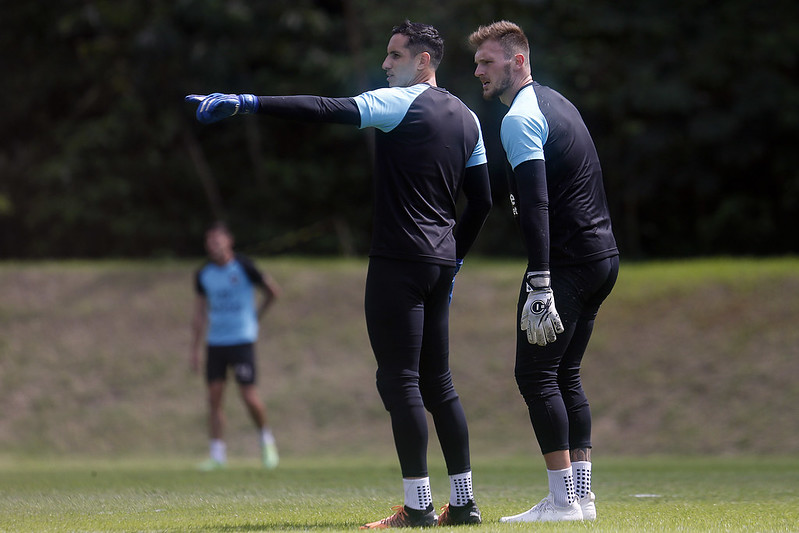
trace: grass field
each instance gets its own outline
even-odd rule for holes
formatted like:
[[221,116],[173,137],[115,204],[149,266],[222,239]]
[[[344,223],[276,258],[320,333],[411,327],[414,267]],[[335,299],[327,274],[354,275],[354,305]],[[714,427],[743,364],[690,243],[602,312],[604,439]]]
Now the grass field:
[[[246,462],[233,463],[227,470],[208,473],[196,472],[188,461],[143,460],[99,461],[28,461],[0,466],[0,532],[86,531],[237,532],[274,531],[351,531],[361,524],[390,514],[390,505],[398,503],[402,493],[393,462],[334,457],[288,461],[275,471],[268,472]],[[651,531],[766,532],[799,530],[799,459],[692,459],[658,458],[624,460],[606,459],[596,465],[594,487],[597,493],[598,520],[588,523],[523,525],[498,523],[499,516],[521,512],[542,497],[547,488],[540,466],[527,459],[505,457],[474,462],[475,487],[484,518],[483,526],[459,529],[489,532],[529,530],[546,531],[646,532]],[[431,471],[435,505],[443,505],[450,494],[444,471]]]
[[[282,284],[284,295],[266,318],[259,346],[260,386],[281,448],[282,466],[272,474],[256,468],[257,440],[233,390],[228,393],[228,449],[232,464],[226,471],[202,475],[192,467],[206,455],[204,387],[199,377],[187,372],[192,271],[200,262],[0,262],[0,531],[264,531],[347,530],[387,515],[402,495],[388,419],[374,387],[374,361],[366,337],[362,304],[366,262],[362,259],[319,259],[275,258],[257,261]],[[618,284],[601,311],[584,364],[584,381],[594,415],[594,474],[600,517],[595,523],[539,525],[540,530],[653,531],[799,531],[799,433],[795,413],[799,398],[799,258],[715,259],[653,263],[623,263]],[[456,283],[451,320],[452,371],[469,420],[477,494],[486,522],[480,531],[511,531],[528,528],[497,524],[499,516],[523,511],[545,495],[545,473],[513,378],[514,306],[523,263],[477,259],[467,262]],[[429,458],[436,506],[446,503],[448,488],[437,443],[432,437]]]

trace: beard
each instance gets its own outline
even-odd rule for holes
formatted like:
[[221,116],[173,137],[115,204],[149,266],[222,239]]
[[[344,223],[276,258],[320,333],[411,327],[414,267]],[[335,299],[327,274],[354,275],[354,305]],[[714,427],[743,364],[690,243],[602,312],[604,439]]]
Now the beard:
[[496,81],[490,81],[488,88],[483,89],[483,98],[486,100],[491,100],[503,94],[511,85],[511,71],[509,63],[503,70],[503,77]]

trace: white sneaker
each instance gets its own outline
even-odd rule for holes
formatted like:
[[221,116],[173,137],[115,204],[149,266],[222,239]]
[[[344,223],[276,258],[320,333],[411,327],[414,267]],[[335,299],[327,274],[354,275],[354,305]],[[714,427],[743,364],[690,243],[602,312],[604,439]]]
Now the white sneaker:
[[589,493],[578,500],[578,502],[581,508],[584,520],[595,520],[596,518],[595,496],[594,493],[589,491]]
[[554,505],[551,494],[550,494],[529,510],[520,514],[512,516],[500,518],[500,522],[539,522],[562,521],[576,521],[584,519],[580,504],[576,501],[565,507],[559,507]]
[[265,468],[270,470],[275,469],[278,465],[279,461],[279,457],[277,447],[275,443],[264,443],[262,446],[262,463]]

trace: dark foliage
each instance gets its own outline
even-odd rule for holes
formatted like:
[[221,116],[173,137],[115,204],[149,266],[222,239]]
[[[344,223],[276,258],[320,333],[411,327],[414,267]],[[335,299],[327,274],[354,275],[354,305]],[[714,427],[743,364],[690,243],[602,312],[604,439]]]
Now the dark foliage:
[[0,118],[0,253],[5,258],[185,256],[199,253],[202,230],[214,218],[226,218],[237,233],[239,244],[251,253],[361,254],[367,251],[371,220],[370,135],[349,126],[303,124],[262,117],[236,117],[211,126],[198,125],[183,95],[211,91],[350,96],[384,84],[380,66],[391,27],[405,18],[436,24],[448,42],[438,81],[469,104],[481,117],[490,154],[496,207],[474,250],[487,254],[517,254],[521,249],[505,201],[505,167],[496,132],[504,107],[481,101],[466,38],[478,25],[505,18],[521,23],[531,40],[535,79],[562,92],[581,109],[600,151],[618,239],[626,257],[667,257],[716,254],[778,254],[799,252],[799,237],[788,229],[799,217],[799,172],[794,164],[794,136],[799,127],[797,67],[799,4],[786,0],[768,2],[681,0],[628,1],[464,0],[373,2],[366,0],[149,0],[77,0],[58,2],[4,2],[0,31],[5,100]]

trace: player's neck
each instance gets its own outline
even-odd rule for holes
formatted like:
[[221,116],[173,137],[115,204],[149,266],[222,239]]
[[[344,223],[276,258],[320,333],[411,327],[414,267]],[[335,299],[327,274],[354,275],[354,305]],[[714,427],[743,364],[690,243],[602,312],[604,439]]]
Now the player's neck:
[[436,80],[435,71],[430,72],[426,71],[419,74],[414,80],[411,84],[412,85],[423,83],[427,83],[433,87],[437,87],[437,84]]
[[533,82],[531,74],[527,74],[527,75],[516,80],[500,97],[500,101],[507,106],[510,107],[513,101],[520,90]]
[[213,262],[219,266],[224,266],[230,263],[234,258],[235,254],[231,252],[230,253],[226,253],[212,259]]

